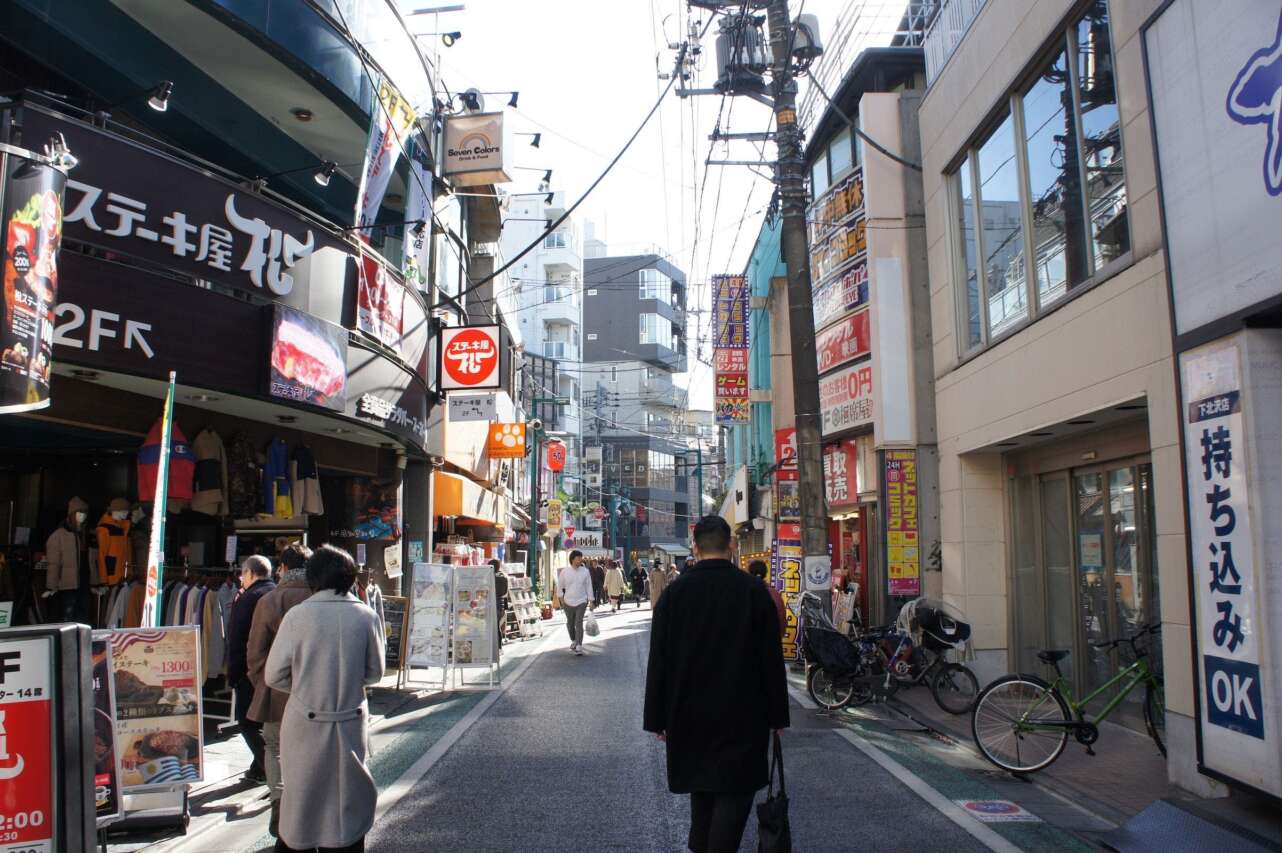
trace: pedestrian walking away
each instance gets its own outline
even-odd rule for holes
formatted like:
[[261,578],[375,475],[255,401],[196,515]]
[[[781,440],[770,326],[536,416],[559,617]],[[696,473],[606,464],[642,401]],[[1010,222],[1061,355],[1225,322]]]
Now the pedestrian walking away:
[[606,572],[605,579],[606,592],[613,606],[612,610],[616,612],[620,611],[625,588],[625,582],[621,571],[612,560]]
[[278,835],[280,804],[283,788],[280,763],[280,730],[289,694],[269,688],[264,681],[264,672],[268,656],[285,614],[312,595],[306,576],[306,563],[312,554],[310,549],[298,543],[290,543],[280,555],[281,576],[276,588],[262,597],[254,611],[246,655],[249,679],[253,687],[253,695],[248,714],[250,720],[260,723],[264,749],[263,767],[271,801],[269,832],[274,838]]
[[663,593],[653,617],[644,707],[644,728],[666,744],[668,786],[673,793],[691,795],[691,822],[687,846],[696,853],[732,853],[738,849],[756,791],[767,786],[769,735],[789,726],[789,712],[780,632],[774,603],[762,582],[740,571],[730,559],[731,530],[720,516],[705,516],[694,530],[694,549],[697,563]]
[[648,591],[652,609],[657,606],[657,603],[668,582],[668,577],[662,566],[656,564],[650,571],[648,577]]
[[750,575],[757,578],[763,582],[771,596],[777,611],[781,634],[786,628],[786,606],[779,591],[768,583],[768,568],[765,562],[761,560],[754,560],[749,563],[748,571]]
[[588,566],[592,582],[593,594],[592,604],[593,608],[605,602],[605,581],[606,571],[599,561],[592,561]]
[[385,644],[382,626],[376,613],[352,594],[358,568],[349,553],[325,544],[307,561],[306,576],[314,595],[285,614],[268,657],[263,680],[270,687],[290,694],[281,728],[281,751],[284,782],[276,853],[314,849],[363,851],[365,836],[373,825],[378,793],[366,762],[369,739],[366,688],[378,682],[384,674]]
[[235,717],[252,755],[252,762],[244,777],[256,783],[267,781],[264,765],[265,746],[262,733],[262,724],[249,716],[256,690],[249,676],[247,656],[248,644],[254,617],[262,598],[277,588],[271,580],[272,565],[266,556],[255,555],[245,558],[240,570],[240,586],[242,591],[233,603],[227,631],[228,682],[233,686],[235,699]]
[[584,615],[593,595],[591,575],[584,563],[582,552],[574,549],[569,555],[570,565],[562,569],[558,577],[559,592],[566,618],[567,629],[571,639],[570,650],[578,655],[583,655]]

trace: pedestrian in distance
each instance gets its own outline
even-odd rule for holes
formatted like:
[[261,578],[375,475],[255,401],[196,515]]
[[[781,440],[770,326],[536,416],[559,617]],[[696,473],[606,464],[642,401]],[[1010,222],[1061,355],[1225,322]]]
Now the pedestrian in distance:
[[780,632],[774,604],[763,583],[738,569],[730,558],[731,530],[720,516],[705,516],[694,530],[694,549],[698,562],[665,590],[653,615],[644,709],[644,728],[666,743],[669,788],[673,793],[691,795],[691,822],[687,845],[695,853],[731,853],[738,850],[756,791],[769,784],[768,755],[771,734],[789,726],[789,710]]
[[508,604],[509,582],[507,577],[502,571],[501,562],[497,559],[492,559],[488,562],[494,573],[496,614],[497,648],[502,648],[504,635],[504,627]]
[[645,588],[646,580],[646,569],[639,564],[632,569],[628,579],[631,585],[637,609],[640,609],[640,607]]
[[277,588],[271,579],[272,565],[269,559],[261,555],[246,557],[241,566],[239,577],[241,592],[234,601],[227,625],[227,678],[234,689],[235,717],[252,756],[252,763],[243,778],[259,785],[267,780],[264,766],[265,746],[261,724],[250,717],[250,711],[255,695],[254,685],[249,676],[247,652],[254,616],[262,598]]
[[574,550],[569,555],[570,565],[562,569],[558,577],[558,586],[563,609],[566,615],[566,624],[571,640],[570,650],[577,655],[583,655],[584,623],[584,615],[593,595],[592,580],[581,551]]
[[605,589],[604,591],[606,571],[599,560],[594,560],[589,565],[589,570],[591,575],[593,590],[593,609],[601,604],[605,602]]
[[246,655],[249,677],[254,690],[248,717],[261,725],[264,748],[263,767],[271,801],[269,832],[275,838],[278,834],[280,804],[283,788],[280,761],[280,730],[289,694],[268,688],[264,680],[264,672],[268,656],[285,614],[312,595],[306,576],[306,563],[312,553],[310,549],[298,543],[290,543],[280,556],[280,580],[275,588],[262,597],[254,611]]
[[648,575],[648,589],[650,601],[652,609],[657,606],[658,601],[667,584],[668,579],[667,575],[662,566],[657,565],[652,567]]
[[373,824],[378,792],[366,762],[369,737],[366,687],[378,683],[385,670],[385,639],[378,615],[351,593],[359,570],[349,553],[325,544],[306,563],[306,577],[314,595],[285,614],[268,657],[263,679],[269,687],[290,694],[281,727],[281,753],[284,785],[276,853],[304,850],[364,851],[364,839]]
[[777,610],[781,637],[786,628],[786,608],[780,592],[768,582],[768,568],[765,562],[761,560],[753,560],[749,563],[748,570],[749,574],[761,580],[769,592]]
[[613,606],[613,612],[620,611],[625,589],[625,582],[621,571],[612,560],[605,574],[605,590]]

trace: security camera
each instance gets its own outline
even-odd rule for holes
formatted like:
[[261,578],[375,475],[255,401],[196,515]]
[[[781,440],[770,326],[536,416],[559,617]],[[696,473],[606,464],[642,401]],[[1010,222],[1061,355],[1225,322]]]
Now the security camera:
[[444,466],[445,462],[444,458],[436,455],[431,455],[428,459],[433,468],[441,468]]
[[540,419],[536,418],[529,421],[528,424],[529,428],[536,430],[541,430],[543,427],[543,423]]

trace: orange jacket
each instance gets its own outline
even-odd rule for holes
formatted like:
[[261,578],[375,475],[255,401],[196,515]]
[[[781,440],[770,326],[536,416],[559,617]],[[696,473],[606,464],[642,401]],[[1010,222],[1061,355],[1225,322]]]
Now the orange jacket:
[[128,518],[118,521],[108,512],[102,516],[95,530],[98,549],[97,566],[97,584],[116,585],[124,581],[126,574],[126,564],[130,555],[130,536],[131,522]]

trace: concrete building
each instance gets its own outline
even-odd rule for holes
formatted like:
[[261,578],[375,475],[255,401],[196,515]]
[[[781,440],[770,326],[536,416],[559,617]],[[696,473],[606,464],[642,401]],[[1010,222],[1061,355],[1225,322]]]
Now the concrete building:
[[[952,2],[945,2],[926,38],[928,88],[919,112],[929,265],[940,472],[942,593],[967,614],[973,626],[980,683],[1007,671],[1042,672],[1036,652],[1053,647],[1072,652],[1062,666],[1079,691],[1101,684],[1123,665],[1115,651],[1092,646],[1161,620],[1162,633],[1151,649],[1164,665],[1169,778],[1179,786],[1206,793],[1215,785],[1197,773],[1195,674],[1190,666],[1191,620],[1178,410],[1164,246],[1140,29],[1161,3],[1045,0],[1021,4],[1018,16],[1004,2]],[[1124,722],[1141,727],[1137,690],[1118,712]]]

